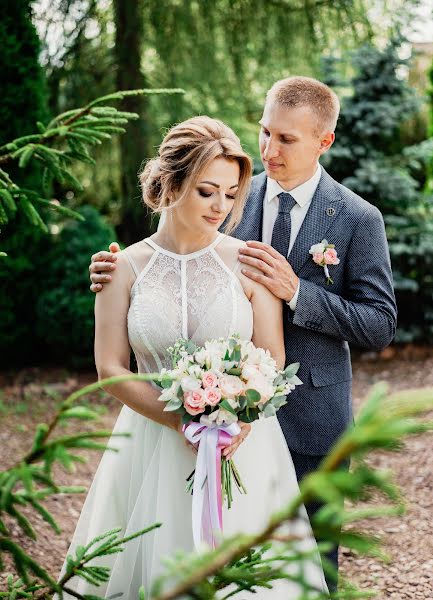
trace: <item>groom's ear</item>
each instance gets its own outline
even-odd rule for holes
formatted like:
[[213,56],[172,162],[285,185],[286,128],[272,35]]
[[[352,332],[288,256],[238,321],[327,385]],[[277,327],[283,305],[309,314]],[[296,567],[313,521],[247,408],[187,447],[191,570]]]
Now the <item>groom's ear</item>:
[[325,132],[321,137],[320,142],[320,146],[319,150],[320,154],[321,155],[328,151],[332,145],[335,139],[335,133],[333,132]]

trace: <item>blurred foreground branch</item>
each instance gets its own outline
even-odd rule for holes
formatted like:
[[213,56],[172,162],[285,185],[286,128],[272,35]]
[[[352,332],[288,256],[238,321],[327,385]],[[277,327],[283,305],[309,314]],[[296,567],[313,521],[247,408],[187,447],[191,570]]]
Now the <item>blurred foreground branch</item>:
[[[165,574],[155,581],[147,596],[142,589],[139,597],[151,600],[173,600],[177,598],[206,599],[232,597],[243,591],[254,591],[261,587],[272,587],[272,583],[280,579],[296,581],[304,591],[303,599],[318,599],[327,597],[306,582],[302,565],[312,558],[312,553],[301,552],[296,536],[286,533],[289,525],[299,518],[298,510],[301,505],[312,500],[321,500],[324,504],[311,525],[322,539],[338,543],[354,552],[382,557],[379,538],[355,530],[357,521],[388,515],[399,515],[404,511],[401,493],[388,474],[374,469],[365,462],[369,452],[377,449],[395,451],[400,449],[406,436],[423,433],[433,428],[433,424],[426,421],[425,414],[433,408],[433,389],[416,390],[387,395],[385,386],[381,385],[374,387],[358,415],[355,425],[343,434],[319,469],[302,482],[299,495],[288,505],[272,516],[264,530],[254,535],[240,535],[226,540],[214,551],[198,554],[178,554],[166,564]],[[101,449],[107,447],[90,438],[107,437],[110,432],[96,432],[63,437],[48,441],[56,424],[65,419],[74,418],[92,419],[95,415],[89,408],[73,405],[78,398],[97,389],[100,384],[95,383],[75,392],[64,401],[50,424],[39,426],[32,449],[16,466],[0,474],[0,494],[2,510],[15,518],[27,535],[34,536],[30,523],[15,509],[18,504],[30,504],[40,512],[57,533],[59,529],[38,501],[53,493],[80,490],[72,488],[60,488],[52,481],[51,466],[56,459],[66,467],[82,457],[73,456],[71,449],[78,447]],[[93,540],[85,547],[78,547],[75,557],[69,555],[65,574],[57,584],[13,539],[1,520],[0,552],[12,553],[20,579],[9,578],[9,591],[0,593],[3,598],[51,598],[54,593],[71,592],[68,583],[76,575],[98,586],[110,578],[109,568],[91,565],[93,558],[121,551],[123,544],[160,526],[152,525],[124,539],[119,539],[120,529],[111,531]],[[371,597],[371,592],[359,591],[348,583],[334,598],[350,599]],[[379,496],[386,500],[385,506],[374,502],[361,509],[356,507],[357,502],[370,500]],[[352,471],[338,471],[338,464],[352,456]],[[135,375],[142,380],[158,379],[158,375]],[[345,511],[342,501],[349,498],[353,508]],[[34,485],[42,481],[47,487],[41,490]],[[104,380],[105,385],[126,377]],[[326,571],[332,572],[330,565],[324,564]],[[30,580],[30,572],[37,577]]]

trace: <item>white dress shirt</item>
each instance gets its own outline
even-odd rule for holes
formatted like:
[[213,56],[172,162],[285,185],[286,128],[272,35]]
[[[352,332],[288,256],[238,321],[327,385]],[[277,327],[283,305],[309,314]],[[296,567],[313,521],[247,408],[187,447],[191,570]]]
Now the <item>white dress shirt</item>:
[[[321,176],[321,167],[318,165],[314,175],[308,180],[295,188],[288,190],[284,190],[276,180],[267,178],[267,185],[266,192],[263,203],[263,216],[262,241],[270,245],[271,243],[273,228],[278,214],[279,204],[279,200],[278,195],[283,192],[288,192],[292,195],[296,202],[290,213],[291,219],[291,232],[288,253],[289,255],[310,206]],[[300,283],[293,297],[288,304],[292,310],[295,310],[299,293]]]

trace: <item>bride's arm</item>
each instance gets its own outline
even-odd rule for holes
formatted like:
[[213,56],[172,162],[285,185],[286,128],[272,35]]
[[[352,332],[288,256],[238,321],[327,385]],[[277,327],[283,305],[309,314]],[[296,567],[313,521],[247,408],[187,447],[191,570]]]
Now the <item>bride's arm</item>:
[[[133,280],[132,272],[125,255],[119,254],[117,261],[117,271],[110,286],[104,286],[103,290],[95,296],[95,361],[99,380],[114,376],[131,374],[130,365],[130,349],[127,328],[127,317],[130,301],[130,291]],[[179,430],[181,425],[179,415],[163,411],[164,403],[158,401],[159,391],[149,383],[140,381],[128,381],[103,387],[104,389],[135,411],[163,425]]]
[[250,300],[253,310],[253,335],[252,340],[255,346],[268,349],[275,360],[279,369],[284,368],[285,358],[284,333],[283,324],[283,308],[282,301],[274,296],[265,286],[255,283],[250,288]]

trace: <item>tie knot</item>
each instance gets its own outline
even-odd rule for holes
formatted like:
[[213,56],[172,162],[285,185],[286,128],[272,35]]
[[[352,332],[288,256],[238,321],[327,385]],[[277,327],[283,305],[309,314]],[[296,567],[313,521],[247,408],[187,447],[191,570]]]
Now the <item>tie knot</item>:
[[279,208],[278,212],[281,213],[290,213],[290,212],[295,205],[296,201],[290,193],[284,192],[286,193],[281,193],[278,195],[279,199]]

